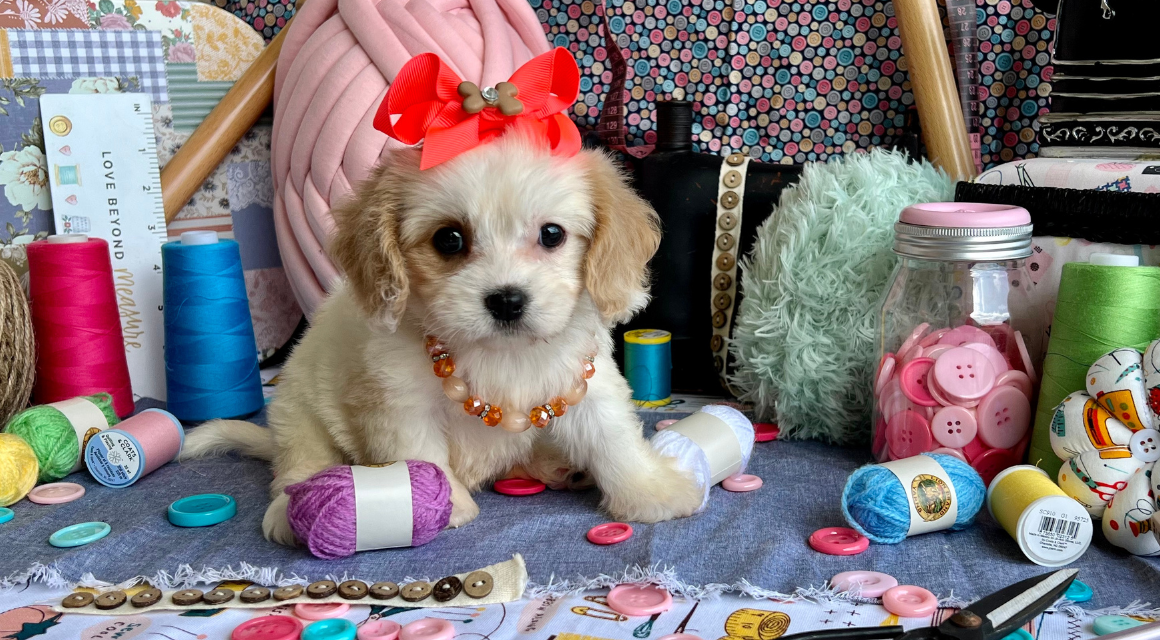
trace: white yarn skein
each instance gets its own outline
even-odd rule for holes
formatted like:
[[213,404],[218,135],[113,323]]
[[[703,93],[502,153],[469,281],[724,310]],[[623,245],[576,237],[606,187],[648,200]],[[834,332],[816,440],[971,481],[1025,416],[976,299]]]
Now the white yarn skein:
[[[706,452],[692,439],[681,432],[681,423],[698,417],[694,414],[657,433],[650,441],[652,447],[663,456],[676,458],[678,468],[689,471],[704,491],[704,497],[698,512],[702,511],[707,505],[713,478],[725,469],[714,468]],[[733,473],[742,473],[747,466],[753,450],[755,434],[752,424],[740,411],[725,405],[707,405],[700,410],[722,422],[722,429],[713,432],[713,437],[730,438],[735,439],[741,454],[740,467]]]

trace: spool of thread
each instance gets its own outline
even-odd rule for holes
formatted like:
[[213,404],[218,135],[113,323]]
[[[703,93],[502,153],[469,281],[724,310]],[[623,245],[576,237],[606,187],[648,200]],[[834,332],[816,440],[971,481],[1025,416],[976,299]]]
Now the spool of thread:
[[697,412],[659,431],[650,441],[651,447],[663,456],[676,458],[678,467],[690,472],[704,491],[704,497],[699,512],[707,506],[710,487],[730,476],[744,471],[751,457],[755,436],[753,425],[740,411],[725,405],[707,405]]
[[34,407],[18,414],[6,426],[4,431],[20,436],[31,446],[39,463],[39,483],[52,482],[79,470],[82,465],[82,452],[89,439],[98,432],[118,423],[118,418],[113,408],[111,395],[104,393]]
[[[874,542],[892,544],[900,542],[910,535],[944,529],[961,530],[970,526],[984,502],[985,487],[978,473],[968,464],[951,455],[927,453],[887,463],[866,465],[854,471],[847,481],[842,496],[842,510],[848,524]],[[890,469],[911,461],[927,464],[931,458],[944,473],[926,473],[903,486],[900,476]],[[955,505],[954,520],[949,519],[951,503]],[[946,483],[953,494],[948,494]]]
[[1052,482],[1046,471],[1032,465],[1020,465],[1003,470],[992,481],[987,492],[988,511],[1010,536],[1015,539],[1025,556],[1037,564],[1049,567],[1065,565],[1081,557],[1090,544],[1093,530],[1091,518],[1084,508]]
[[449,481],[439,467],[429,462],[409,460],[403,465],[396,463],[374,467],[358,466],[338,466],[327,469],[302,482],[288,486],[285,491],[289,498],[287,514],[291,528],[299,540],[317,557],[327,559],[343,558],[364,550],[423,545],[432,540],[449,522],[451,510]]
[[27,405],[34,382],[36,361],[35,344],[30,312],[26,295],[15,272],[5,263],[0,260],[0,423],[6,423],[8,419]]
[[35,454],[30,446],[16,434],[0,433],[0,507],[6,507],[20,500],[35,486],[39,467]]
[[[1160,336],[1160,268],[1080,263],[1068,263],[1063,266],[1058,297],[1051,328],[1051,335],[1044,362],[1043,373],[1028,460],[1041,467],[1054,478],[1062,463],[1054,454],[1050,444],[1050,429],[1054,410],[1068,394],[1085,388],[1085,377],[1089,367],[1101,356],[1115,349],[1128,347],[1143,351],[1151,341]],[[1097,258],[1096,262],[1108,262],[1102,258]]]
[[632,390],[632,399],[635,404],[644,407],[658,407],[671,403],[671,334],[667,331],[652,329],[637,329],[624,333],[624,361],[625,375]]
[[261,386],[255,337],[246,292],[238,244],[232,240],[219,240],[213,231],[182,232],[181,241],[163,244],[165,349],[167,380],[167,408],[182,420],[196,421],[246,416],[259,410],[264,404]]
[[111,488],[125,488],[177,457],[184,443],[184,428],[174,415],[161,409],[147,409],[120,423],[117,427],[105,430],[90,439],[85,448],[84,461],[91,475],[100,483]]
[[122,417],[130,415],[134,406],[108,243],[104,240],[79,234],[53,236],[28,244],[30,306],[37,347],[36,383],[34,389],[34,400],[40,405],[103,392],[111,393],[116,414]]

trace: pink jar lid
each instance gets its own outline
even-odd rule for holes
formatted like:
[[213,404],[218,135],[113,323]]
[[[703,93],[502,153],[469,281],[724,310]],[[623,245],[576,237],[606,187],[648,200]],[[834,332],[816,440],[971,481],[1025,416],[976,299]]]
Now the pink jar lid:
[[905,224],[938,227],[967,228],[991,228],[1023,226],[1031,223],[1030,213],[1025,209],[1016,206],[979,203],[938,202],[916,204],[905,208],[900,215],[899,221]]

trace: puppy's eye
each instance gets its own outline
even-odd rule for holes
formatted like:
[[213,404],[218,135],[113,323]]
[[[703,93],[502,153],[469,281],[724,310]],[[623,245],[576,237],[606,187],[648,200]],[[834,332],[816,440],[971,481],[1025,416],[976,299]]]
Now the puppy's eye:
[[437,251],[445,255],[452,255],[460,252],[465,249],[466,245],[465,239],[461,231],[452,227],[444,227],[437,230],[432,239],[433,245]]
[[549,223],[542,226],[540,230],[539,241],[541,245],[547,248],[554,248],[562,244],[565,238],[565,231],[558,225],[553,223]]

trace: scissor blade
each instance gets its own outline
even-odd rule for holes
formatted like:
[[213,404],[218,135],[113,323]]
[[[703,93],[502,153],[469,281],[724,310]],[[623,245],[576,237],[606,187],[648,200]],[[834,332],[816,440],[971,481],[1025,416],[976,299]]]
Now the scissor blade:
[[[989,612],[982,611],[972,605],[976,612],[987,617],[995,629],[1003,627],[1011,620],[1025,613],[1027,620],[1042,612],[1046,605],[1038,606],[1040,602],[1049,596],[1048,605],[1062,595],[1078,573],[1078,569],[1064,569],[1019,583],[1007,589],[1023,588],[1020,593]],[[1006,593],[1006,589],[995,595]]]

